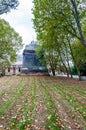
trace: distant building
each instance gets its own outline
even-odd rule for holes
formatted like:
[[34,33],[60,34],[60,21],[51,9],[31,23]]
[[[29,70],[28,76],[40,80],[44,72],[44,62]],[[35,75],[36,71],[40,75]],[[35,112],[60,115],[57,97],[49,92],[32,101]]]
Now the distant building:
[[24,50],[23,53],[23,63],[21,71],[23,73],[40,73],[38,72],[43,73],[48,73],[48,71],[46,65],[44,65],[41,61],[42,57],[43,59],[43,53],[38,60],[38,57],[37,59],[36,53],[37,52],[35,52],[38,47],[34,41],[33,41],[28,45],[26,45]]
[[20,65],[13,65],[9,67],[5,70],[5,75],[17,75],[21,73],[21,70],[22,66]]
[[21,73],[22,64],[23,60],[23,58],[21,54],[20,53],[17,57],[16,62],[11,65],[12,66],[7,67],[5,71],[5,75],[17,75]]

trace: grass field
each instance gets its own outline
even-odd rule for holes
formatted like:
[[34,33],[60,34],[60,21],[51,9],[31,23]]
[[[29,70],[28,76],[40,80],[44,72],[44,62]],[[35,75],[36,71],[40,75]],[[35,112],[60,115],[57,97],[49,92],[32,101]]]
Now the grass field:
[[86,130],[86,81],[80,81],[73,79],[71,79],[60,77],[40,76],[10,76],[6,77],[0,78],[0,130]]

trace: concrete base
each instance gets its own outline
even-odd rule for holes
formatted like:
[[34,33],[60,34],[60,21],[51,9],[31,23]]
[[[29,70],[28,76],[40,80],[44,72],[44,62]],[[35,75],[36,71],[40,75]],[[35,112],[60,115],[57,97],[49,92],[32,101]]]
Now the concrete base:
[[24,74],[26,73],[22,73],[19,75],[31,76],[37,76],[35,75],[40,76],[38,75],[43,76],[50,76],[49,73],[43,73],[37,72],[39,73],[30,73]]

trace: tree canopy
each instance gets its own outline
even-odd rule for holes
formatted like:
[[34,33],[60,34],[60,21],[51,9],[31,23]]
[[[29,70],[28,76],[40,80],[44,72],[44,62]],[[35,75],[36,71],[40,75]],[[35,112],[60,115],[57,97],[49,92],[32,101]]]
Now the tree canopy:
[[[35,28],[38,34],[42,34],[45,33],[45,34],[49,31],[53,29],[55,30],[54,33],[57,29],[57,31],[62,32],[63,30],[65,35],[69,34],[74,38],[76,38],[80,40],[82,44],[86,47],[86,43],[85,39],[83,35],[82,26],[85,20],[86,14],[86,6],[82,6],[86,3],[82,0],[81,1],[77,0],[76,1],[74,0],[55,0],[51,1],[47,0],[48,1],[42,0],[43,1],[37,0],[33,0],[34,6],[33,11],[34,17],[34,21],[33,19],[35,27]],[[53,28],[51,29],[51,25]]]
[[0,0],[0,15],[4,13],[6,13],[10,11],[11,9],[15,9],[19,4],[18,0]]
[[[57,56],[57,58],[55,58],[55,63],[57,59],[57,65],[62,66],[64,66],[67,71],[67,67],[69,72],[70,68],[70,61],[73,61],[75,65],[75,63],[74,58],[71,46],[73,42],[73,41],[78,40],[80,41],[80,45],[81,44],[85,47],[86,47],[86,43],[85,32],[84,26],[86,26],[86,21],[85,23],[86,17],[86,4],[84,0],[50,0],[33,0],[34,5],[33,9],[33,13],[34,17],[33,19],[34,27],[37,33],[37,38],[39,42],[45,50],[45,54],[47,54],[48,56],[48,58],[53,59],[54,58],[53,54],[58,55]],[[48,55],[49,54],[48,52],[55,52],[50,54],[52,54],[52,55]],[[55,53],[57,52],[57,54]],[[51,57],[53,56],[53,58]],[[47,58],[46,59],[47,61]],[[78,67],[77,68],[78,70]]]
[[84,48],[82,44],[81,44],[79,40],[78,40],[74,42],[72,46],[73,54],[75,58],[76,62],[76,63],[79,68],[80,69],[82,65],[86,63],[86,48]]
[[22,47],[23,43],[22,45],[22,39],[16,31],[15,33],[15,30],[10,26],[8,22],[7,23],[4,19],[0,19],[0,31],[1,29],[0,34],[0,66],[3,65],[12,64],[10,63],[14,62],[19,51]]

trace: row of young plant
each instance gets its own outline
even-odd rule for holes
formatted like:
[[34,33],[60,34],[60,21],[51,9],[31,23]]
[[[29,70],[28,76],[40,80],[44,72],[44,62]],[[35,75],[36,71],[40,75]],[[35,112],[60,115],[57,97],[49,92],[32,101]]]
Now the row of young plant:
[[[64,128],[64,122],[67,122],[61,118],[58,112],[59,111],[57,107],[59,104],[55,104],[58,102],[54,102],[57,100],[63,108],[67,109],[66,112],[67,110],[70,114],[71,116],[69,117],[74,119],[73,120],[77,118],[76,124],[75,125],[79,126],[78,123],[80,120],[81,117],[82,120],[80,124],[84,127],[82,128],[86,128],[84,124],[84,123],[86,120],[86,116],[85,104],[84,104],[78,101],[80,100],[74,98],[73,95],[69,94],[70,89],[71,90],[75,92],[79,91],[76,89],[72,90],[72,88],[67,86],[64,86],[55,82],[49,78],[42,78],[26,77],[28,78],[23,78],[22,81],[20,80],[16,87],[16,91],[12,93],[14,95],[0,108],[1,114],[1,115],[5,114],[6,111],[9,110],[16,101],[21,100],[20,104],[17,105],[20,105],[18,109],[19,109],[15,116],[10,121],[11,125],[10,129],[13,130],[19,129],[19,130],[32,128],[30,127],[33,126],[36,119],[37,110],[36,112],[36,110],[38,106],[40,103],[39,103],[41,100],[42,99],[43,102],[45,102],[46,108],[46,116],[47,114],[46,121],[46,129],[60,130],[61,128],[68,129],[66,126]],[[37,95],[40,95],[40,97],[42,93],[43,97],[43,99],[41,98],[40,100]],[[39,89],[40,87],[41,94],[39,94],[38,88]],[[61,98],[58,97],[59,94]],[[76,117],[79,115],[80,117]],[[65,101],[65,103],[62,102]],[[77,115],[75,114],[76,112],[77,114]],[[82,94],[83,95],[84,91]],[[51,95],[53,94],[54,96]],[[85,97],[85,94],[84,95]]]
[[19,111],[17,114],[11,122],[12,122],[11,129],[16,130],[17,129],[21,130],[25,129],[29,129],[30,125],[33,124],[33,116],[35,108],[36,96],[35,98],[36,92],[36,87],[33,82],[34,81],[30,81],[32,82],[30,86],[28,86],[26,85],[27,89],[28,88],[25,98],[24,96],[25,100],[24,99],[23,104],[20,109],[20,113]]
[[59,79],[56,79],[51,77],[50,80],[48,78],[47,83],[50,82],[54,84],[52,85],[62,86],[60,87],[67,91],[72,91],[80,95],[81,97],[82,95],[85,99],[86,95],[86,88],[82,86],[83,87],[81,87],[77,85],[69,85],[69,86],[65,84],[64,85],[65,79],[64,81]]
[[[57,86],[55,82],[55,85],[54,82],[53,82],[49,84],[49,83],[48,81],[44,81],[46,85],[46,87],[48,91],[52,96],[53,93],[54,97],[53,95],[52,98],[54,102],[57,102],[58,101],[61,107],[61,105],[62,105],[65,111],[66,109],[67,113],[69,113],[70,116],[71,114],[70,118],[73,117],[73,122],[75,122],[75,125],[77,125],[77,127],[81,127],[82,126],[84,128],[86,128],[86,123],[85,125],[86,117],[86,111],[85,107],[86,107],[84,103],[80,101],[71,94],[69,92],[71,91],[67,88],[65,88],[67,87],[60,84],[59,86],[57,81]],[[75,118],[76,121],[74,121]],[[60,95],[60,100],[59,98]]]
[[49,116],[49,119],[47,119],[46,124],[46,128],[49,129],[58,130],[62,130],[60,129],[64,127],[63,126],[62,121],[57,113],[58,113],[54,102],[50,94],[46,88],[47,87],[41,80],[40,83],[42,85],[40,85],[42,88],[44,92],[44,96],[45,98],[44,99],[46,103],[47,109],[48,107],[47,112]]
[[[58,93],[62,96],[62,100],[64,100],[65,99],[67,101],[67,106],[68,108],[67,109],[69,108],[69,106],[71,106],[71,110],[70,111],[74,115],[74,113],[79,112],[81,116],[83,117],[83,124],[82,125],[83,125],[83,128],[86,128],[86,126],[85,126],[85,121],[86,121],[86,109],[85,109],[85,104],[82,103],[83,103],[73,97],[74,96],[68,93],[68,90],[65,91],[66,85],[64,89],[62,86],[57,86],[57,85],[53,86],[53,90],[55,91]],[[73,110],[72,110],[72,107],[73,107]],[[77,113],[77,116],[78,116],[78,113]],[[80,119],[78,119],[79,121]],[[74,111],[76,111],[74,112]],[[76,115],[76,114],[75,114]],[[80,118],[80,117],[79,118]],[[78,122],[77,123],[78,123]]]
[[[53,102],[55,105],[57,112],[57,116],[59,116],[61,121],[60,124],[64,130],[68,129],[68,130],[73,128],[72,125],[72,124],[70,120],[68,117],[66,105],[65,101],[60,94],[56,91],[55,91],[53,87],[54,87],[53,81],[51,84],[51,80],[49,85],[49,81],[47,84],[46,79],[43,80],[45,81],[43,81],[46,88],[46,89],[50,95],[53,101]],[[69,124],[71,123],[71,125]]]
[[[21,115],[20,120],[17,115],[16,118],[12,120],[13,124],[12,122],[13,126],[12,124],[11,129],[16,130],[18,128],[20,130],[24,129],[28,129],[32,126],[33,128],[35,120],[37,118],[35,118],[37,106],[40,103],[38,103],[39,101],[37,95],[38,91],[37,93],[38,90],[36,89],[38,88],[36,83],[34,81],[33,85],[31,85],[29,89],[26,98],[25,96],[26,100],[24,102],[23,110],[20,115]],[[47,109],[47,113],[45,114],[47,114],[46,123],[46,129],[51,129],[56,130],[54,129],[60,130],[62,126],[60,118],[57,114],[56,109],[56,107],[51,97],[46,88],[41,82],[40,80],[40,83],[37,84],[40,84],[41,90],[44,97],[44,101],[46,105]]]
[[4,90],[4,93],[3,90],[0,94],[1,95],[2,95],[4,99],[5,97],[6,102],[4,103],[2,102],[0,109],[0,116],[4,115],[6,111],[8,111],[17,99],[21,96],[25,89],[25,84],[23,80],[23,79],[16,83],[14,82],[16,81],[15,78],[13,84],[10,84],[9,81],[9,79],[6,83],[11,86],[9,88],[8,90]]
[[[20,87],[19,85],[23,80],[24,82],[23,78],[21,79],[18,77],[13,77],[15,78],[11,77],[4,77],[2,81],[1,79],[0,88],[1,88],[0,95],[3,99],[4,98],[7,97],[5,98],[9,99],[9,97],[13,95],[14,92],[15,94],[16,90],[17,92]],[[21,81],[20,82],[20,80],[21,80]]]
[[[85,110],[86,105],[82,103],[82,102],[75,98],[74,97],[71,93],[70,95],[66,89],[66,93],[62,88],[60,90],[62,91],[62,95],[67,99],[65,100],[69,100],[68,101],[71,105],[72,107],[73,105],[74,109],[80,113],[85,121],[86,121],[86,108]],[[64,95],[64,93],[65,93],[65,94]]]

